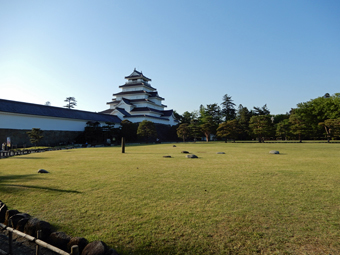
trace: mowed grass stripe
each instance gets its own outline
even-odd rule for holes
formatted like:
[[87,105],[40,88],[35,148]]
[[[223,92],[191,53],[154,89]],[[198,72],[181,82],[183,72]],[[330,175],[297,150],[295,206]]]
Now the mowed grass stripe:
[[[123,254],[250,254],[254,253],[271,254],[339,254],[340,204],[340,189],[338,184],[340,180],[340,144],[259,144],[255,143],[247,144],[211,142],[193,143],[168,144],[127,146],[126,153],[122,155],[120,147],[65,150],[19,156],[0,160],[0,199],[10,207],[50,222],[60,230],[74,236],[83,236],[90,240],[102,240]],[[198,155],[199,159],[186,159],[183,150]],[[47,169],[51,174],[36,174],[39,168]],[[270,150],[280,150],[280,155],[269,154]],[[215,154],[222,150],[227,154]],[[170,154],[173,158],[162,158]]]

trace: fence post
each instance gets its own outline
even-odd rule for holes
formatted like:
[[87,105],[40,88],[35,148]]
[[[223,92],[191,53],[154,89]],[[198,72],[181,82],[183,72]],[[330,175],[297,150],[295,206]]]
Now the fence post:
[[[36,248],[36,255],[40,255],[40,247],[37,243]],[[41,231],[42,230],[38,230],[37,233],[37,239],[41,239],[41,234],[42,236]]]
[[74,245],[71,247],[71,251],[70,255],[79,255],[79,249],[78,245]]
[[122,137],[121,142],[122,153],[125,153],[125,139],[126,138]]
[[[9,253],[7,254],[12,255],[13,255],[13,236],[11,231],[8,231],[9,235]],[[9,219],[8,226],[10,226],[11,228],[12,224],[12,219]]]

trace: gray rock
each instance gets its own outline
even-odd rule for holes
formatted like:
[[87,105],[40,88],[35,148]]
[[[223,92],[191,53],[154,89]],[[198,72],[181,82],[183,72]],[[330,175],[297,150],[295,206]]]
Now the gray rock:
[[9,219],[14,215],[18,214],[20,212],[17,210],[7,210],[5,215],[5,219],[4,224],[8,226],[12,227],[12,225],[9,225]]
[[217,152],[217,154],[225,154],[225,152]]
[[77,245],[79,250],[79,254],[82,254],[82,252],[87,245],[88,244],[88,240],[84,238],[80,237],[72,237],[67,245],[67,252],[71,252],[71,248],[73,245]]
[[173,145],[173,147],[176,147],[176,145]]
[[12,225],[14,229],[17,229],[18,222],[23,219],[27,219],[26,223],[30,217],[30,215],[28,214],[22,213],[18,213],[13,215],[8,219],[11,220],[12,220]]
[[169,155],[165,156],[162,157],[164,158],[171,158],[171,156]]
[[39,173],[49,173],[47,170],[43,169],[39,169],[38,172]]
[[86,246],[81,254],[82,255],[105,255],[107,251],[108,253],[108,248],[107,246],[104,242],[100,241],[93,241]]
[[67,246],[71,239],[72,238],[63,232],[52,232],[49,237],[49,243],[54,246],[65,251],[67,250]]
[[190,155],[186,155],[186,158],[197,158],[199,157],[193,154],[188,154]]
[[279,154],[279,151],[273,150],[272,150],[268,153],[273,154]]
[[188,154],[190,152],[186,151],[182,151],[181,153]]
[[29,219],[30,218],[23,218],[21,219],[17,222],[16,229],[22,232],[24,232],[24,228],[27,223]]
[[41,240],[46,241],[47,241],[52,231],[52,227],[51,226],[48,222],[44,221],[40,221],[40,220],[36,218],[32,218],[30,219],[29,219],[24,228],[24,233],[36,237],[38,229],[39,230],[41,230]]

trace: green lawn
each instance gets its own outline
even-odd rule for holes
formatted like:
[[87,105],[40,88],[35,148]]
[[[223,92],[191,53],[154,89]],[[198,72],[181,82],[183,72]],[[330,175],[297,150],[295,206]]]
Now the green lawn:
[[[100,239],[123,254],[340,254],[340,144],[316,144],[312,143],[282,144],[200,142],[192,143],[167,144],[138,146],[128,146],[124,155],[119,147],[78,149],[46,152],[14,157],[0,160],[0,198],[8,207],[22,211],[49,222],[59,230],[73,236],[82,236],[91,241]],[[199,159],[186,159],[183,150],[196,154]],[[39,168],[47,169],[51,174],[36,174]],[[269,154],[270,150],[280,150],[280,155]],[[215,154],[221,150],[227,154]],[[173,158],[162,158],[170,154]]]

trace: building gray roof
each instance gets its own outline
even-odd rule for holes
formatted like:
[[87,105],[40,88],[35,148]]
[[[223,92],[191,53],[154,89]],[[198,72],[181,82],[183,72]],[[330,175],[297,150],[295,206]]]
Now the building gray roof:
[[153,88],[152,89],[156,90],[156,89],[152,87],[149,83],[143,82],[137,82],[139,83],[135,82],[137,83],[127,83],[123,85],[120,85],[119,88],[128,87],[145,86],[149,88]]
[[121,108],[117,108],[119,107],[115,108],[117,110],[123,114],[125,116],[129,116],[132,115],[125,110],[126,109]]
[[134,79],[141,78],[145,80],[151,81],[151,79],[143,75],[143,73],[138,71],[135,68],[134,70],[130,75],[125,77],[125,79]]
[[10,100],[0,99],[0,112],[3,112],[19,114],[34,115],[40,116],[61,118],[74,119],[78,119],[90,121],[111,122],[116,123],[120,123],[121,119],[116,116],[106,114],[91,112],[72,109],[43,105],[14,101]]

